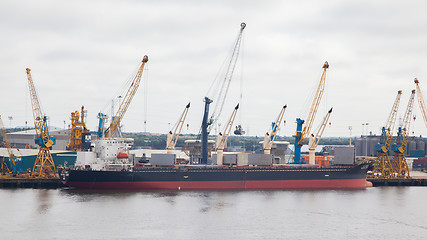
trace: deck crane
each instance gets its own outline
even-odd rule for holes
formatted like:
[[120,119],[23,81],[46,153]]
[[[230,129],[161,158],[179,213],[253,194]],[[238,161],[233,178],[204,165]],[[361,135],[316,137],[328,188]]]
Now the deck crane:
[[31,69],[26,68],[27,75],[30,94],[32,106],[34,122],[35,126],[36,136],[35,142],[40,146],[38,154],[33,167],[31,176],[38,178],[48,178],[52,177],[57,178],[58,176],[56,170],[55,164],[52,157],[50,152],[50,148],[55,144],[55,139],[49,135],[49,131],[47,121],[47,116],[43,114],[38,98],[37,94],[32,78],[31,73]]
[[[326,73],[329,66],[328,62],[326,61],[323,66],[323,72],[320,80],[318,86],[316,93],[311,106],[309,114],[306,121],[299,118],[296,119],[297,123],[297,128],[295,137],[294,150],[295,155],[294,156],[294,164],[298,164],[302,163],[301,156],[301,148],[309,136],[319,105],[325,88]],[[304,123],[306,123],[304,127],[302,127]]]
[[16,166],[15,157],[11,148],[10,142],[5,128],[2,119],[0,115],[0,126],[3,138],[3,140],[7,149],[9,156],[10,167],[8,166],[6,162],[2,161],[1,164],[1,171],[0,173],[3,174],[9,175],[10,174],[16,173]]
[[[208,154],[208,136],[212,128],[215,124],[221,114],[232,78],[237,61],[239,55],[242,37],[243,31],[247,25],[245,23],[241,23],[239,33],[236,41],[234,45],[232,54],[227,66],[225,74],[223,80],[220,84],[219,91],[216,92],[216,96],[212,99],[206,96],[204,99],[205,104],[204,111],[203,119],[201,128],[202,142],[202,149],[201,164],[207,164]],[[216,104],[212,113],[211,117],[209,117],[209,105],[214,101],[212,100],[216,100]]]
[[239,104],[237,104],[233,111],[227,124],[223,132],[225,133],[222,133],[220,132],[217,137],[216,143],[217,153],[217,165],[223,165],[223,151],[225,147],[230,133],[236,116],[238,108],[239,108]]
[[416,85],[416,92],[419,105],[425,124],[426,128],[427,126],[427,110],[421,90],[419,86],[419,81],[416,77],[414,80],[414,81]]
[[67,148],[67,150],[75,151],[83,149],[82,148],[82,146],[85,141],[85,137],[89,131],[88,130],[85,123],[85,113],[84,106],[81,107],[81,112],[77,111],[72,112],[71,115],[71,123],[70,136]]
[[184,124],[188,111],[190,107],[190,103],[188,103],[185,108],[182,114],[178,123],[175,128],[174,132],[170,131],[169,132],[167,136],[167,141],[166,146],[167,152],[168,154],[172,154],[179,137],[179,135]]
[[332,107],[328,112],[324,118],[320,127],[315,135],[312,134],[309,139],[309,145],[308,143],[309,151],[309,164],[315,164],[315,150],[318,145],[318,144],[326,126],[330,116],[332,112]]
[[394,103],[391,111],[387,120],[386,125],[382,128],[382,132],[380,137],[380,141],[376,146],[375,144],[375,149],[378,153],[378,157],[375,162],[373,169],[369,177],[376,178],[380,178],[385,179],[392,178],[393,168],[389,159],[388,153],[392,139],[396,117],[398,110],[400,99],[402,92],[403,91],[399,90]]
[[409,135],[410,124],[414,102],[415,94],[416,90],[412,90],[412,93],[409,100],[405,113],[403,120],[403,124],[398,129],[396,144],[392,145],[392,149],[395,153],[392,161],[391,162],[392,164],[394,177],[399,178],[410,178],[409,170],[404,153],[406,149]]
[[286,105],[284,106],[283,106],[278,116],[276,121],[273,123],[272,128],[270,133],[267,132],[265,135],[263,143],[263,148],[264,154],[269,154],[271,153],[271,149],[273,144],[279,128],[283,118],[287,105]]
[[130,87],[126,93],[116,114],[110,124],[108,128],[104,131],[104,124],[106,117],[104,114],[100,113],[98,116],[100,120],[99,126],[99,130],[98,132],[101,138],[112,138],[116,132],[135,94],[139,86],[143,71],[145,65],[148,61],[148,57],[146,54],[143,58],[141,66],[139,68],[137,73],[133,79]]

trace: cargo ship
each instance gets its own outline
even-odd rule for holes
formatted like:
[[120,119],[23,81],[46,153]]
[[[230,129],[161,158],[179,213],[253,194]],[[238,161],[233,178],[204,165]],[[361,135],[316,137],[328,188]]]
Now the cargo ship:
[[[189,164],[175,164],[174,154],[159,154],[161,161],[155,159],[153,154],[151,164],[138,165],[132,155],[128,154],[125,140],[99,140],[93,152],[78,152],[76,164],[73,168],[66,169],[61,172],[61,181],[66,185],[73,188],[84,189],[140,190],[246,190],[269,189],[361,189],[373,186],[366,179],[366,174],[371,165],[369,162],[356,165],[335,165],[324,166],[305,164],[275,164],[261,165],[261,161],[254,165],[249,164],[245,166],[204,164],[193,165]],[[264,159],[268,159],[268,155],[263,155]]]
[[64,184],[73,188],[86,189],[142,190],[245,190],[304,189],[360,189],[372,187],[372,184],[366,180],[366,173],[370,165],[369,163],[362,163],[362,164],[350,166],[315,166],[295,165],[265,166],[261,167],[253,166],[240,167],[232,166],[184,166],[162,167],[150,167],[134,168],[130,170],[93,170],[89,169],[83,170],[72,169],[64,170],[61,174],[61,179]]

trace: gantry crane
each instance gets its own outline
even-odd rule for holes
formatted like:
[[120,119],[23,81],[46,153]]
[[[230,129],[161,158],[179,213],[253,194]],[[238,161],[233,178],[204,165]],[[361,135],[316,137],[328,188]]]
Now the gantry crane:
[[126,93],[120,106],[118,110],[112,120],[108,128],[104,132],[104,123],[106,116],[101,113],[98,115],[100,120],[99,127],[98,131],[101,138],[111,138],[116,132],[119,127],[122,120],[135,94],[139,86],[143,71],[145,65],[148,61],[148,57],[146,54],[143,58],[141,66],[139,68],[137,73],[133,79],[130,87]]
[[223,151],[225,147],[230,133],[237,113],[238,107],[239,109],[239,104],[237,104],[233,111],[227,124],[223,132],[225,132],[223,134],[220,132],[217,137],[216,143],[217,153],[217,165],[223,165]]
[[167,136],[167,141],[166,146],[167,152],[168,154],[172,154],[178,140],[179,136],[180,133],[185,121],[188,111],[190,107],[190,103],[188,103],[185,108],[181,116],[179,121],[176,126],[174,132],[170,131],[169,132]]
[[332,108],[331,108],[326,115],[323,120],[316,134],[317,135],[314,135],[312,134],[309,139],[309,145],[308,143],[309,151],[309,164],[315,164],[315,150],[318,145],[318,144],[326,126],[330,116],[332,112]]
[[403,124],[398,129],[396,144],[392,145],[392,149],[395,153],[392,161],[393,173],[395,178],[410,178],[410,174],[404,153],[406,149],[409,135],[410,124],[414,102],[415,94],[416,90],[412,90],[412,93],[409,100],[405,113],[403,120]]
[[[299,118],[296,119],[297,123],[297,128],[295,137],[294,150],[294,163],[297,164],[304,163],[301,159],[301,148],[309,136],[319,105],[324,92],[326,76],[327,69],[330,67],[327,61],[323,64],[323,72],[314,97],[307,120],[305,121]],[[304,129],[303,126],[304,122],[306,123]]]
[[55,139],[49,135],[49,131],[47,121],[47,117],[43,114],[34,85],[31,74],[31,69],[27,68],[26,70],[27,74],[29,88],[32,106],[35,128],[36,133],[36,137],[35,141],[40,147],[39,152],[36,159],[33,167],[31,176],[38,178],[48,178],[52,177],[57,178],[58,176],[56,170],[55,164],[52,157],[50,152],[50,148],[55,144]]
[[416,85],[416,92],[419,105],[426,128],[427,126],[427,110],[421,90],[419,86],[419,82],[417,78],[415,78],[414,81]]
[[372,172],[367,177],[376,178],[388,179],[393,177],[393,168],[389,159],[388,153],[392,139],[396,117],[398,110],[400,99],[402,92],[403,91],[399,90],[394,103],[391,111],[387,120],[386,125],[382,128],[382,132],[379,144],[375,145],[375,149],[378,153],[378,157],[375,161],[374,166]]
[[79,111],[75,111],[71,113],[71,123],[70,136],[67,148],[67,150],[73,151],[77,151],[82,149],[82,145],[85,141],[85,133],[89,132],[87,128],[86,129],[85,118],[85,113],[84,106],[81,107],[81,111],[79,114]]
[[273,123],[272,128],[270,133],[267,132],[265,135],[263,143],[263,150],[264,154],[269,154],[271,153],[271,149],[275,139],[281,123],[286,109],[288,105],[284,105],[286,106],[283,106],[275,122]]
[[10,142],[5,128],[2,119],[0,115],[0,126],[3,138],[3,140],[7,149],[9,156],[9,161],[10,165],[8,167],[8,164],[4,161],[1,162],[1,170],[0,174],[9,175],[15,173],[16,173],[16,166],[15,157],[11,148]]
[[[223,81],[220,84],[219,90],[213,93],[217,95],[212,98],[206,96],[204,99],[205,105],[203,119],[201,128],[202,142],[202,149],[201,164],[207,164],[208,154],[208,136],[212,128],[220,117],[225,101],[231,81],[237,61],[239,55],[242,37],[243,31],[247,25],[244,23],[240,23],[240,30],[236,41],[234,45],[230,60],[229,60]],[[213,101],[215,99],[216,104],[212,113],[211,117],[209,117],[209,106]]]

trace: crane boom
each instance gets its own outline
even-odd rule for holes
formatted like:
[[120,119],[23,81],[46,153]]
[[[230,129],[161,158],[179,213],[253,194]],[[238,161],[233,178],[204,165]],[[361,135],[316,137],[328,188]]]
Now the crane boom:
[[272,145],[273,145],[274,141],[281,123],[286,109],[288,105],[284,105],[286,106],[283,106],[277,118],[272,127],[271,133],[269,133],[267,132],[264,138],[263,147],[264,154],[270,154]]
[[58,178],[55,165],[52,157],[50,153],[50,149],[55,143],[55,138],[49,136],[49,133],[47,121],[47,117],[42,112],[31,74],[31,69],[26,68],[28,82],[31,100],[34,120],[36,135],[35,141],[40,147],[36,160],[34,164],[32,172],[32,176],[38,178],[49,178],[51,177]]
[[233,111],[227,124],[224,130],[224,134],[221,133],[221,132],[218,134],[216,143],[217,149],[217,165],[222,165],[223,163],[223,151],[225,147],[235,119],[237,113],[238,107],[239,109],[239,104],[237,104]]
[[148,57],[146,54],[143,58],[141,66],[140,66],[138,71],[133,80],[130,87],[126,93],[120,106],[117,112],[109,126],[104,135],[107,139],[113,136],[117,130],[130,104],[139,86],[143,71],[146,62],[148,62]]
[[316,134],[317,135],[312,135],[309,139],[309,164],[315,164],[315,150],[318,145],[318,144],[326,126],[332,112],[332,108],[331,108],[326,115],[323,120]]
[[208,133],[215,124],[219,118],[222,112],[231,81],[233,76],[237,61],[239,55],[242,37],[243,31],[247,25],[245,23],[241,23],[239,33],[236,41],[234,45],[232,54],[227,66],[227,67],[220,89],[217,93],[216,97],[212,99],[216,101],[216,102],[210,118],[210,124],[208,127]]
[[416,85],[416,92],[419,105],[420,109],[422,113],[422,116],[424,120],[425,125],[427,128],[427,110],[421,90],[419,86],[419,81],[416,77],[414,80],[414,81]]
[[309,114],[305,123],[305,125],[302,132],[302,136],[298,143],[299,145],[303,145],[306,140],[307,139],[313,124],[321,99],[322,98],[325,86],[326,75],[326,71],[329,67],[329,65],[327,61],[326,61],[323,66],[323,72],[320,80],[318,86],[316,93],[311,106]]
[[[325,88],[326,74],[329,65],[326,60],[322,68],[323,68],[323,72],[316,91],[310,110],[309,114],[306,121],[299,118],[296,119],[297,123],[297,129],[295,137],[294,150],[295,155],[294,156],[294,163],[298,164],[301,163],[301,148],[304,143],[307,139],[311,130],[322,96]],[[304,128],[301,126],[306,122]]]
[[[394,130],[395,122],[400,102],[400,98],[403,91],[399,90],[397,95],[393,106],[386,123],[385,127],[383,127],[383,131],[386,133],[382,135],[381,138],[380,142],[381,146],[380,151],[384,152],[384,153],[388,152],[391,143]],[[385,138],[382,137],[385,136]]]
[[190,105],[190,103],[188,103],[185,108],[175,129],[173,133],[170,131],[168,134],[167,140],[167,144],[166,148],[168,153],[173,153],[173,150],[175,147],[179,137],[179,135],[184,124]]

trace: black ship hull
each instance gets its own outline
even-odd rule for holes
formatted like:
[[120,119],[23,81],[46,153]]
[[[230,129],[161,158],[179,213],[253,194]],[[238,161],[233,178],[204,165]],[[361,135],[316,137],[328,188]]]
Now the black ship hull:
[[184,167],[162,168],[147,168],[135,169],[132,171],[108,171],[66,170],[61,173],[61,178],[62,182],[70,187],[88,189],[110,189],[133,190],[152,190],[156,189],[175,190],[223,190],[258,189],[359,189],[371,187],[371,183],[366,181],[366,173],[370,164],[362,164],[357,166],[325,167],[298,166],[262,167]]

